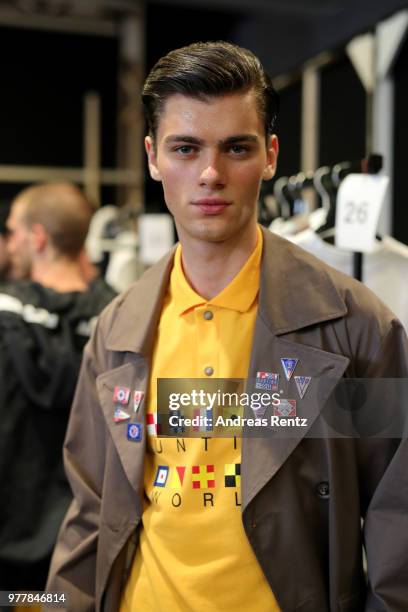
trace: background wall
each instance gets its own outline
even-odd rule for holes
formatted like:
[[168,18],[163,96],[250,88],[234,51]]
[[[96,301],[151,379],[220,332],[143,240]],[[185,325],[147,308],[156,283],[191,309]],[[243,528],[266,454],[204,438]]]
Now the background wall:
[[[0,56],[4,59],[0,64],[1,95],[0,100],[0,164],[17,164],[39,166],[81,167],[83,163],[83,97],[87,91],[96,91],[102,95],[102,166],[113,167],[116,163],[116,131],[118,42],[115,38],[0,27]],[[0,182],[0,198],[12,197],[24,185]],[[114,190],[105,188],[105,199],[114,199]]]

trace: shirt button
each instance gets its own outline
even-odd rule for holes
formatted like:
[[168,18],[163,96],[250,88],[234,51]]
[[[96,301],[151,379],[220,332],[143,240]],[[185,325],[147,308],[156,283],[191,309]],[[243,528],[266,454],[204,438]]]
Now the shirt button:
[[205,320],[212,320],[214,315],[212,314],[214,313],[208,310],[204,312],[204,316],[203,314]]
[[209,366],[204,369],[204,373],[208,376],[212,376],[214,372],[214,369],[210,366]]

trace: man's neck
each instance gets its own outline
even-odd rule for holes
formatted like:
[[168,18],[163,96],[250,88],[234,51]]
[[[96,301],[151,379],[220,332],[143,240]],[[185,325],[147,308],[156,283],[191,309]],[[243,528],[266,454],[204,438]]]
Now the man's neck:
[[229,284],[242,268],[256,247],[257,239],[256,225],[254,231],[250,233],[246,240],[237,239],[221,242],[192,241],[180,239],[182,247],[182,260],[183,268],[186,278],[191,286],[199,295],[208,300],[216,296]]
[[61,293],[77,291],[85,291],[87,286],[80,274],[80,268],[76,261],[63,258],[52,261],[46,261],[34,262],[31,275],[32,280],[44,286]]

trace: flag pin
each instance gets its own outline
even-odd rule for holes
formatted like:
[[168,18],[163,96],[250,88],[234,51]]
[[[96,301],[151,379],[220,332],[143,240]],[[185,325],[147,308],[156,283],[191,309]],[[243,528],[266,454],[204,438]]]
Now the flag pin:
[[129,423],[127,426],[127,439],[134,442],[140,442],[142,438],[142,424],[138,423]]
[[114,390],[113,399],[114,403],[123,405],[127,405],[129,401],[130,395],[130,389],[126,387],[119,386],[115,386]]
[[311,377],[305,376],[295,376],[294,378],[299,395],[301,399],[303,398],[306,392],[311,381]]
[[133,400],[134,412],[137,412],[142,401],[144,396],[144,392],[135,390],[137,391],[134,391]]
[[285,373],[286,379],[289,381],[291,378],[299,360],[295,358],[281,358],[281,362]]
[[279,374],[275,373],[265,372],[257,372],[256,377],[255,389],[260,389],[276,391],[278,390],[279,380]]
[[274,407],[274,416],[285,417],[292,417],[296,416],[296,400],[280,399],[279,405]]
[[118,406],[115,410],[114,415],[114,422],[117,423],[124,421],[130,418],[130,415],[119,407]]

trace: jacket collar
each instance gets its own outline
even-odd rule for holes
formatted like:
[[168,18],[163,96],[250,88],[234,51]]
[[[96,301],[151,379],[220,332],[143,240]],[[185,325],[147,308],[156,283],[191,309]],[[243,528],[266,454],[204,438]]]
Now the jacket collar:
[[152,350],[156,328],[160,317],[163,301],[166,293],[174,258],[176,245],[156,264],[152,267],[133,285],[123,294],[117,298],[118,302],[114,318],[106,339],[106,349],[114,351],[142,353],[147,356]]
[[347,307],[321,262],[307,252],[286,240],[264,229],[264,248],[261,269],[261,280],[259,300],[259,315],[274,335],[280,335],[301,329],[307,326],[341,317],[347,313]]
[[[286,240],[263,229],[263,253],[261,267],[261,284],[259,298],[259,315],[272,333],[277,336],[315,324],[344,316],[347,312],[347,308],[326,270],[316,258]],[[108,333],[106,346],[108,350],[137,352],[148,355],[152,349],[156,327],[160,317],[163,300],[166,293],[175,251],[175,246],[169,253],[143,275],[141,279],[124,294],[118,298],[118,305],[113,323]]]

